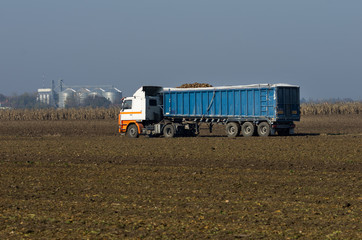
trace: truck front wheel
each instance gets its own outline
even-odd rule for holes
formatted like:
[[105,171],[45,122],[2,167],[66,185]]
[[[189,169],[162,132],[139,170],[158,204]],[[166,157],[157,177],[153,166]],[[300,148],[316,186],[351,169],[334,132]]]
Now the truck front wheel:
[[264,137],[269,136],[270,132],[270,126],[267,122],[263,122],[259,124],[257,128],[258,135],[262,137]]
[[139,135],[138,131],[138,127],[134,124],[130,125],[127,129],[127,136],[131,138],[137,138]]
[[173,126],[170,124],[169,124],[165,126],[163,130],[163,135],[167,138],[171,138],[175,136],[175,130],[174,126]]

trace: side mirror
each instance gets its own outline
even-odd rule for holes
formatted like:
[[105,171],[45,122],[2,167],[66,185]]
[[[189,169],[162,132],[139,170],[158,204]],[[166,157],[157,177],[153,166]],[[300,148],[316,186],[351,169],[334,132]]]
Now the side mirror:
[[124,109],[124,104],[125,106],[124,100],[124,96],[121,100],[121,111],[125,110]]

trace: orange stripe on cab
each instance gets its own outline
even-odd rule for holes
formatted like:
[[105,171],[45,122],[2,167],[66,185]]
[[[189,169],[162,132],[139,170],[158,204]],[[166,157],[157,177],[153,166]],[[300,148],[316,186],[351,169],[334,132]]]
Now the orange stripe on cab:
[[120,112],[120,114],[142,114],[142,110],[141,112]]

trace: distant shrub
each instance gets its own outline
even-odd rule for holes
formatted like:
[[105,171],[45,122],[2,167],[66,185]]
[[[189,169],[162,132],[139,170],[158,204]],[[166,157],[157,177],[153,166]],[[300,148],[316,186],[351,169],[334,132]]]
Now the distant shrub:
[[85,100],[83,104],[84,107],[100,108],[105,107],[103,108],[108,108],[111,104],[111,102],[104,97],[100,96],[88,96]]

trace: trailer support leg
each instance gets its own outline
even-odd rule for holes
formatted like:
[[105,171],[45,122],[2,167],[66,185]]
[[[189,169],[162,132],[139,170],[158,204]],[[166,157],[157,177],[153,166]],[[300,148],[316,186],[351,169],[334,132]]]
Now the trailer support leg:
[[208,127],[209,127],[209,132],[212,133],[213,123],[211,122]]

